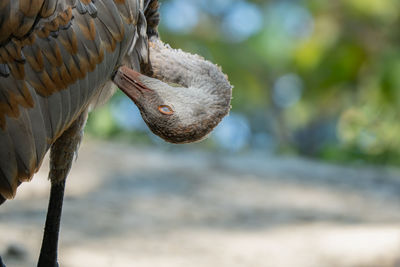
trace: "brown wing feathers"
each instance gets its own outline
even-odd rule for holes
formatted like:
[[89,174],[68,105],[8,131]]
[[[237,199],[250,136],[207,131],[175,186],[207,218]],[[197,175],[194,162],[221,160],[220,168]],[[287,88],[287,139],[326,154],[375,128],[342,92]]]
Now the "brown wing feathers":
[[117,63],[131,41],[127,36],[135,35],[135,26],[138,21],[139,11],[138,1],[133,0],[0,0],[0,199],[13,197],[17,186],[23,181],[29,180],[40,165],[45,153],[58,136],[72,123],[82,110],[86,108],[99,87],[108,79]]
[[[66,6],[65,10],[60,10],[55,14],[57,0],[3,0],[0,7],[0,41],[6,42],[0,48],[0,76],[6,77],[11,74],[15,79],[28,81],[38,94],[45,97],[66,88],[70,84],[79,79],[83,79],[88,71],[93,71],[104,58],[104,47],[109,53],[115,50],[117,42],[122,42],[124,35],[124,27],[122,19],[133,23],[133,11],[127,11],[127,6],[123,0],[116,1],[122,12],[122,18],[117,7],[112,1],[97,1],[97,8],[91,0],[71,1],[75,5]],[[25,107],[33,104],[28,101],[24,104],[22,100],[15,102],[11,96],[3,96],[9,98],[5,101],[10,108],[2,107],[4,111],[0,113],[0,128],[5,128],[4,115],[16,116],[18,112],[14,112],[20,105]],[[78,27],[71,28],[74,8],[75,6],[77,15],[74,20]],[[97,15],[98,8],[102,11],[103,15],[100,20],[93,20]],[[26,60],[32,70],[31,75],[26,75]],[[52,16],[51,20],[44,20],[34,23],[39,18],[44,18]],[[19,30],[18,25],[26,30]],[[97,29],[100,34],[95,34]],[[35,24],[36,28],[32,29]]]

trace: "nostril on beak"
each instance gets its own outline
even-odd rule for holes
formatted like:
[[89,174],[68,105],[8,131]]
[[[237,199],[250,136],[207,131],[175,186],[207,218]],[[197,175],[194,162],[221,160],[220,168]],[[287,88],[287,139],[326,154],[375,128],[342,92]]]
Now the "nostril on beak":
[[113,81],[119,69],[119,67],[120,66],[116,67],[111,76],[111,80]]

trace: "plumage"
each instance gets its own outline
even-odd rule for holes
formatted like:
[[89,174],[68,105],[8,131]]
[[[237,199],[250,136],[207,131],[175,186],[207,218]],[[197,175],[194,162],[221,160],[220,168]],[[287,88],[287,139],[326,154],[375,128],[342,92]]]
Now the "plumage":
[[146,5],[137,0],[2,0],[0,4],[0,160],[0,198],[14,198],[17,187],[21,182],[29,180],[38,169],[44,156],[54,142],[91,103],[110,95],[106,92],[110,87],[104,86],[115,70],[121,63],[127,51],[137,43],[137,62],[147,61],[146,45],[147,41],[145,20],[141,19],[145,11],[139,8]]
[[[138,106],[144,120],[152,131],[168,142],[177,143],[195,142],[204,138],[229,112],[232,88],[228,80],[219,67],[199,57],[173,49],[159,40],[157,29],[159,18],[157,0],[0,0],[0,205],[7,199],[13,198],[20,183],[30,180],[41,164],[46,152],[50,150],[50,169],[49,176],[51,187],[43,240],[38,263],[38,267],[57,266],[57,248],[65,182],[81,139],[89,110],[108,99],[115,90],[114,81]],[[179,87],[169,86],[169,82],[179,83]]]

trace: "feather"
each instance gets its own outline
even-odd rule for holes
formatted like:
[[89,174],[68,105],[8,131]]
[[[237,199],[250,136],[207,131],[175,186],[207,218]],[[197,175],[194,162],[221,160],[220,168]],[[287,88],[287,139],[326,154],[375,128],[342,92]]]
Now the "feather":
[[[136,47],[137,62],[141,62],[143,58],[147,58],[146,29],[146,21],[140,13],[140,3],[143,7],[143,1],[134,0],[0,0],[0,200],[14,197],[18,184],[30,179],[40,166],[44,156],[50,147],[90,104],[94,105],[109,98],[113,91],[107,83],[114,71],[124,59],[129,47]],[[140,45],[134,45],[140,41]]]

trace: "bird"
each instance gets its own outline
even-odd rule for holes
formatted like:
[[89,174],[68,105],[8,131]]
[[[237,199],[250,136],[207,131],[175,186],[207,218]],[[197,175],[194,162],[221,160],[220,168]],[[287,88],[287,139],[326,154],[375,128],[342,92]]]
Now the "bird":
[[[157,28],[160,20],[158,0],[0,0],[0,205],[15,196],[20,183],[30,181],[41,166],[44,157],[50,150],[50,164],[49,179],[51,184],[49,201],[41,249],[38,261],[38,267],[58,266],[58,239],[66,179],[81,141],[88,114],[92,109],[108,100],[118,87],[129,97],[138,108],[143,119],[152,132],[168,142],[179,144],[199,141],[206,137],[229,112],[232,93],[232,86],[220,67],[199,56],[175,49],[162,42]],[[4,266],[0,256],[0,266]]]

